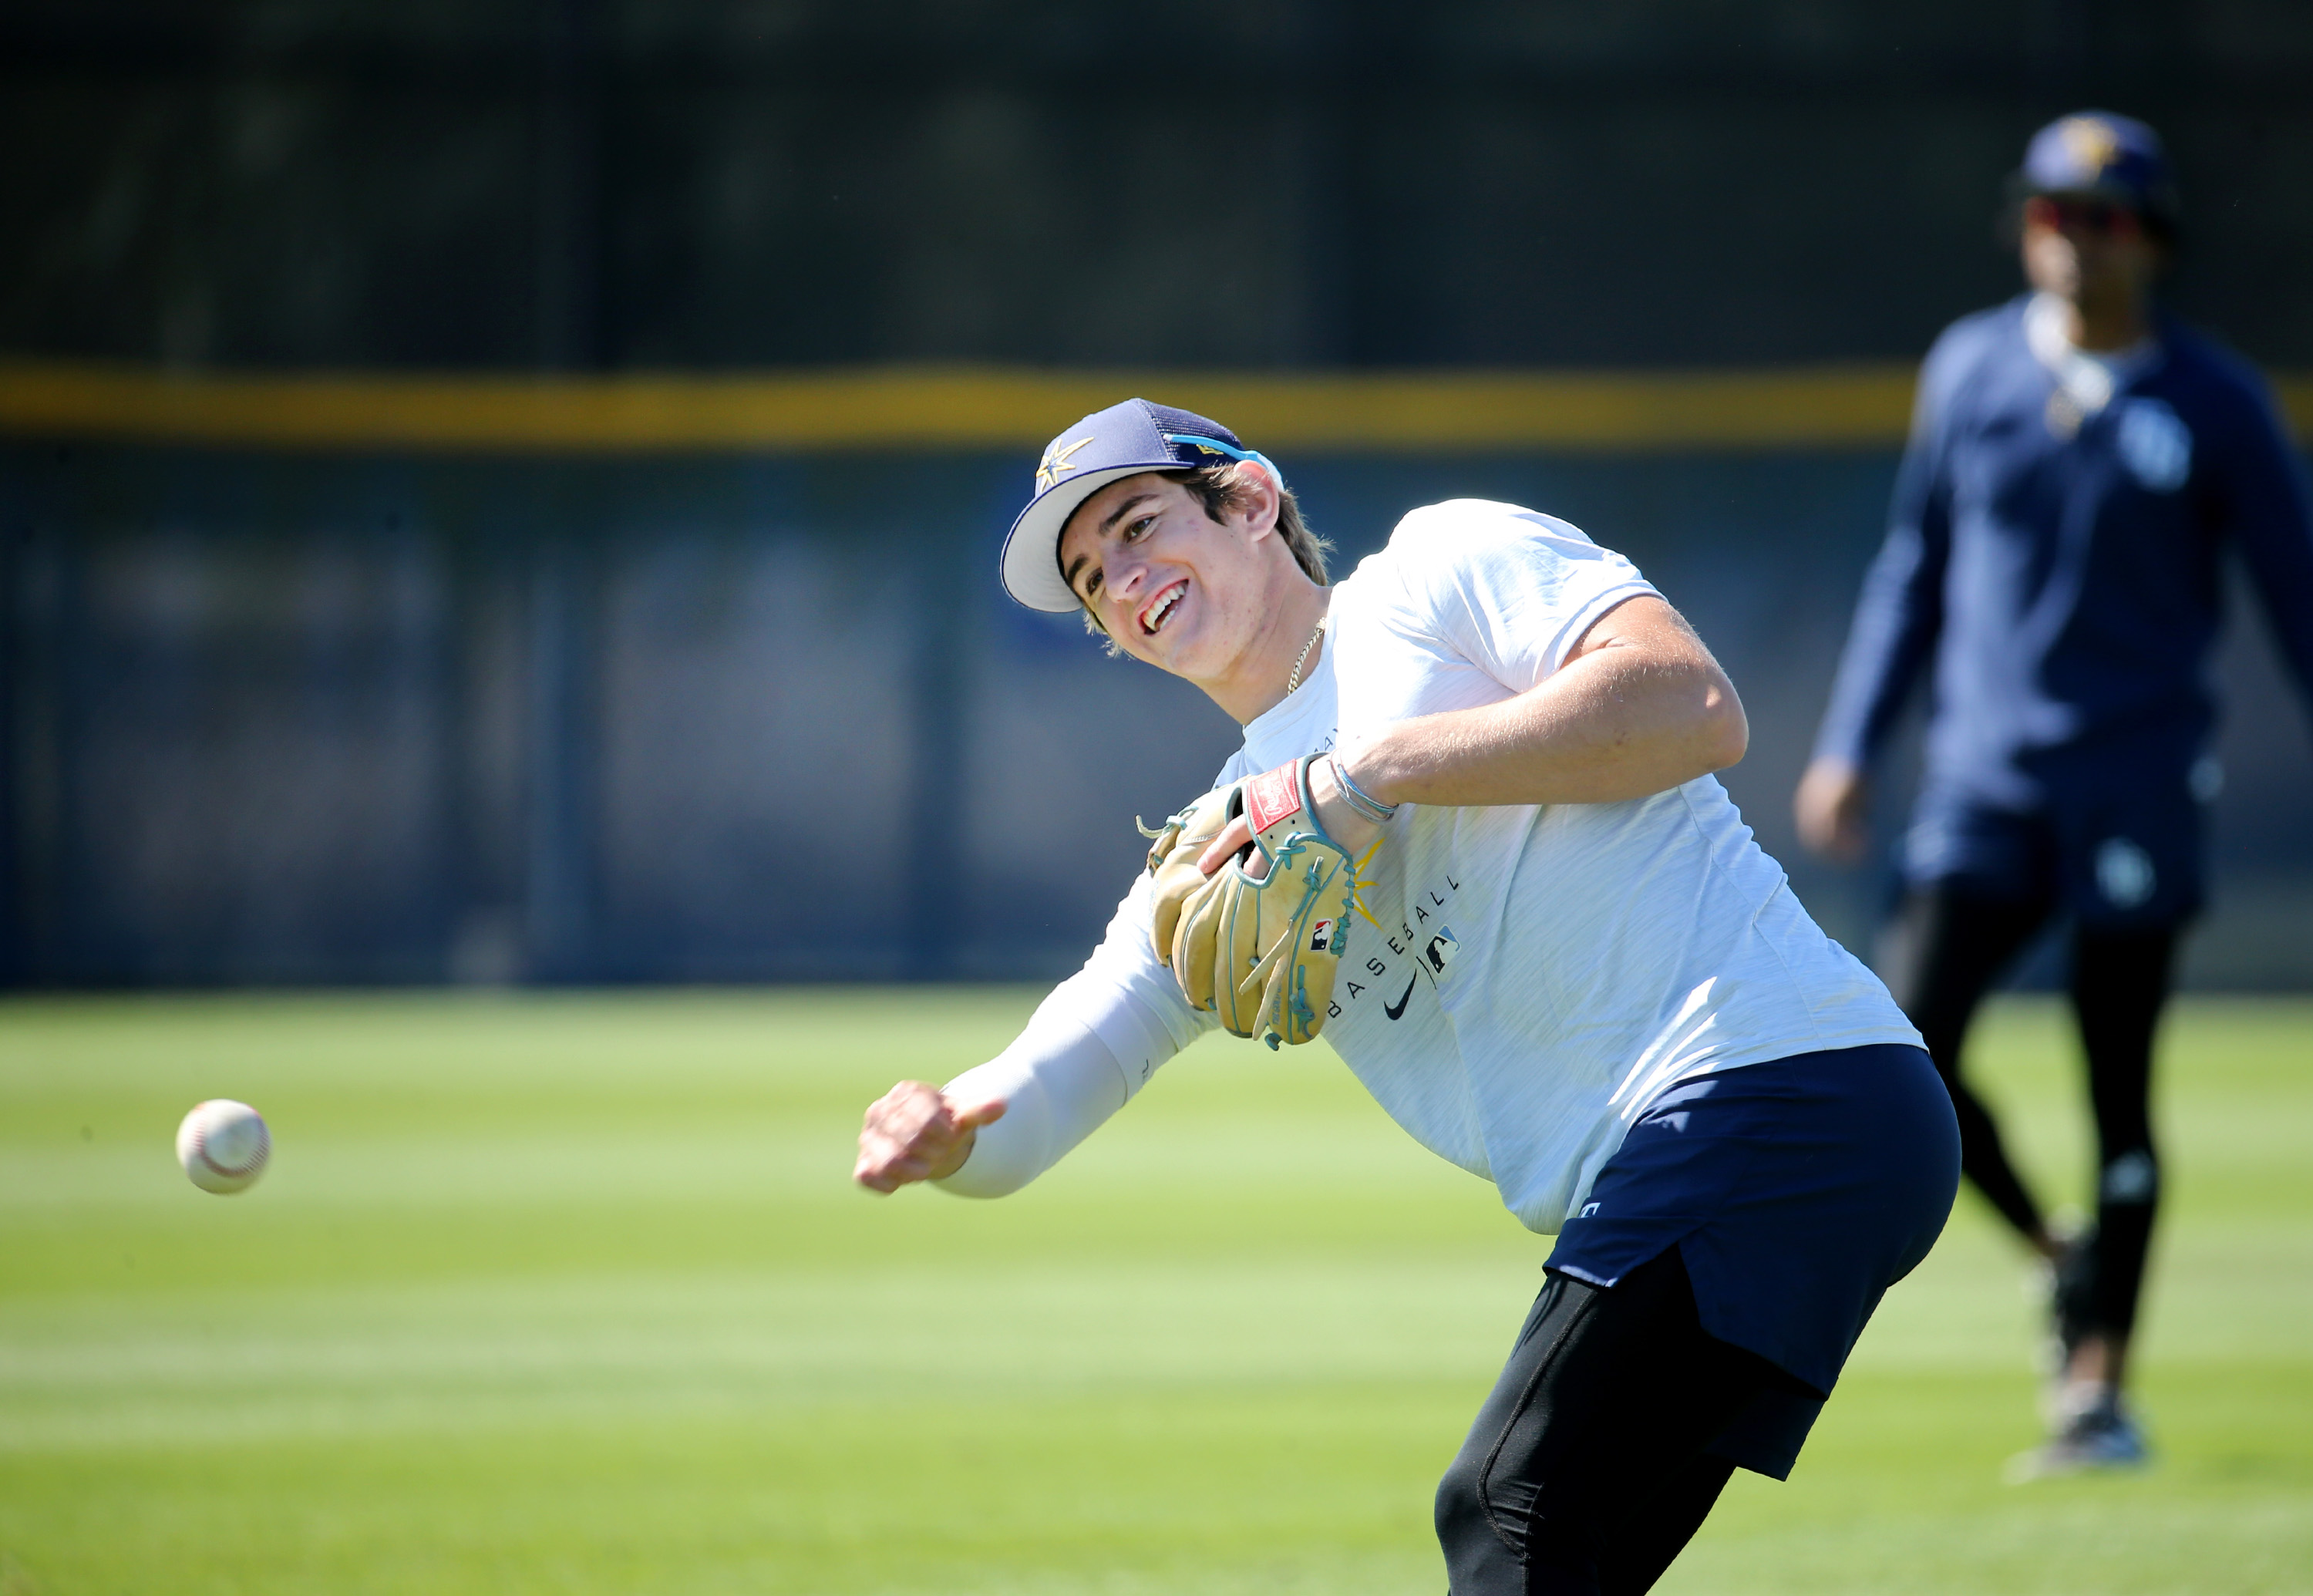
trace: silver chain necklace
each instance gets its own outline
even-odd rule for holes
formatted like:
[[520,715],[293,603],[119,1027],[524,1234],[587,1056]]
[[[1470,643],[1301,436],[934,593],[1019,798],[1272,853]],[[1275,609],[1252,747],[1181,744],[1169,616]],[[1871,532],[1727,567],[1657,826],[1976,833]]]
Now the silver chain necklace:
[[1311,651],[1315,646],[1325,629],[1326,618],[1322,616],[1297,656],[1287,685],[1288,696],[1297,690],[1302,671]]

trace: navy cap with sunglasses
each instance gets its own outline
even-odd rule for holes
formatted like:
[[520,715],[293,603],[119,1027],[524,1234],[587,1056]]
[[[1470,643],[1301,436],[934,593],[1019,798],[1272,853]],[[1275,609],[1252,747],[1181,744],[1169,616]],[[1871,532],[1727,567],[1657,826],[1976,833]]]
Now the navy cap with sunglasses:
[[2177,192],[2170,163],[2159,136],[2144,122],[2109,112],[2090,110],[2065,116],[2040,129],[2031,140],[2013,184],[2018,198],[2048,196],[2091,198],[2125,207],[2165,232],[2174,232],[2178,216]]
[[1084,501],[1107,484],[1141,472],[1193,470],[1231,460],[1257,462],[1281,483],[1281,474],[1265,456],[1245,447],[1229,429],[1194,413],[1135,397],[1089,416],[1055,437],[1042,454],[1034,474],[1034,495],[1017,517],[1005,542],[1000,566],[1002,584],[1011,598],[1029,608],[1059,613],[1077,608],[1080,601],[1060,573],[1057,546],[1069,518]]

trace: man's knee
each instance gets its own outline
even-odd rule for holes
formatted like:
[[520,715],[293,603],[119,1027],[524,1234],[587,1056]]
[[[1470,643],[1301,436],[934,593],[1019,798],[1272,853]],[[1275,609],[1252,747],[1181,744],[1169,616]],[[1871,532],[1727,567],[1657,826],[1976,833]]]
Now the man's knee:
[[1434,1512],[1435,1529],[1442,1543],[1449,1544],[1471,1525],[1483,1523],[1483,1510],[1478,1486],[1479,1468],[1472,1464],[1466,1452],[1456,1457],[1439,1482],[1435,1496]]
[[1542,1512],[1533,1483],[1489,1477],[1490,1457],[1465,1450],[1442,1477],[1435,1502],[1435,1521],[1454,1596],[1529,1596],[1536,1591],[1596,1592],[1603,1537],[1591,1505],[1578,1490],[1561,1489],[1552,1493],[1556,1510]]
[[1521,1562],[1522,1547],[1511,1545],[1498,1530],[1488,1510],[1483,1489],[1486,1456],[1475,1448],[1465,1448],[1444,1474],[1435,1496],[1434,1526],[1448,1568],[1450,1589],[1457,1594],[1516,1590],[1504,1577]]
[[2151,1208],[2157,1204],[2159,1193],[2159,1165],[2156,1152],[2149,1144],[2127,1150],[2106,1160],[2098,1173],[2098,1203],[2101,1209],[2125,1207]]

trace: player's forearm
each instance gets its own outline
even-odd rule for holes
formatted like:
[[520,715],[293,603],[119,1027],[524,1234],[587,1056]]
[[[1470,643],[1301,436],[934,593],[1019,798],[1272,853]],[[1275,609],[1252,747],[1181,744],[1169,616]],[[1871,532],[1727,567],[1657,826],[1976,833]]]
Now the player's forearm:
[[1943,543],[1914,526],[1898,525],[1868,571],[1812,754],[1816,760],[1837,760],[1860,770],[1868,768],[1932,653],[1942,624]]
[[1004,1117],[978,1130],[971,1152],[961,1168],[935,1184],[954,1195],[979,1197],[1004,1196],[1029,1184],[1114,1114],[1129,1098],[1124,1071],[1112,1050],[1090,1028],[1062,1018],[1040,1015],[1018,1041],[996,1059],[966,1072],[943,1088],[944,1095],[959,1103],[997,1097],[1007,1104]]
[[1400,722],[1350,752],[1350,770],[1358,783],[1383,802],[1468,806],[1619,801],[1657,793],[1739,762],[1747,745],[1747,722],[1731,683],[1699,646],[1689,655],[1668,657],[1618,648],[1603,649],[1574,660],[1532,690],[1501,703]]
[[[934,1177],[933,1184],[954,1195],[990,1198],[1009,1195],[1028,1184],[1053,1162],[1049,1094],[1032,1080],[1007,1082],[1006,1111],[1002,1118],[976,1131],[963,1164],[946,1175]],[[999,1084],[989,1079],[995,1062],[956,1078],[941,1089],[953,1101],[963,1101],[968,1096],[986,1094]]]

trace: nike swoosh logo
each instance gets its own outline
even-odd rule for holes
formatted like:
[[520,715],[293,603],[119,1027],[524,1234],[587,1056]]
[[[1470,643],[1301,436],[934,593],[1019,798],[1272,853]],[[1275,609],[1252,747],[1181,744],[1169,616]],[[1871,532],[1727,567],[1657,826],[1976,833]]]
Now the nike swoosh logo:
[[1394,1006],[1385,1005],[1385,1011],[1388,1018],[1394,1021],[1401,1018],[1406,1008],[1418,977],[1410,977],[1407,989]]

